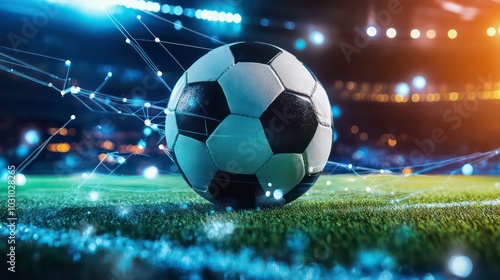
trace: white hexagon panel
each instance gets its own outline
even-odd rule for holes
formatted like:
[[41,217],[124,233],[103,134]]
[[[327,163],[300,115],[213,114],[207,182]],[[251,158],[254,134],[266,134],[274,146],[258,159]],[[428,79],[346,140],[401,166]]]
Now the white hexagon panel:
[[281,81],[286,89],[297,93],[309,96],[311,95],[313,91],[315,86],[316,80],[307,68],[297,59],[291,54],[287,52],[284,52],[279,55],[272,61],[271,66],[276,72],[281,80]]
[[332,138],[333,136],[332,128],[323,126],[324,125],[319,124],[315,134],[313,138],[306,149],[304,153],[304,159],[306,164],[306,168],[307,174],[314,174],[318,173],[322,171],[326,165],[331,149]]
[[[190,83],[211,81],[215,81],[219,79],[223,73],[227,71],[235,63],[234,58],[228,46],[222,46],[211,51],[206,55],[201,58],[194,63],[187,71],[189,75],[186,82]],[[208,68],[211,71],[207,71]]]
[[224,92],[225,92],[230,111],[235,114],[258,118],[278,95],[284,91],[284,88],[280,81],[273,70],[268,65],[264,64],[249,62],[239,62],[228,70],[219,80]]
[[254,118],[235,115],[230,115],[221,123],[208,139],[206,143],[213,158],[220,170],[231,173],[253,175],[270,159],[273,154],[261,124],[259,120]]
[[317,82],[315,89],[311,97],[314,109],[317,115],[319,123],[325,126],[330,127],[332,126],[332,111],[328,97],[326,92],[324,88],[321,83]]

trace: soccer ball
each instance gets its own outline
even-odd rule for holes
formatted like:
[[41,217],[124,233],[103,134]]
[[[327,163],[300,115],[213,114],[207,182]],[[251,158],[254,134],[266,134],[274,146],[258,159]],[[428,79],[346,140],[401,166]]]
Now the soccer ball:
[[173,89],[166,112],[166,139],[171,157],[178,167],[181,174],[194,191],[209,201],[226,207],[249,208],[286,204],[298,198],[313,186],[327,162],[332,144],[332,120],[331,107],[325,90],[311,71],[289,52],[269,44],[253,42],[242,42],[222,46],[209,52],[193,64],[182,76]]

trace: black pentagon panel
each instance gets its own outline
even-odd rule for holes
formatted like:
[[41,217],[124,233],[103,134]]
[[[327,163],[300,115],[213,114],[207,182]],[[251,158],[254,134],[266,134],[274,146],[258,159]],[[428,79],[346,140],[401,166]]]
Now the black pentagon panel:
[[272,150],[275,154],[280,153],[303,153],[306,149],[313,137],[318,126],[318,122],[316,116],[312,103],[308,97],[285,91],[278,96],[266,110],[260,118],[263,128]]
[[217,127],[230,113],[227,101],[219,82],[198,82],[187,85],[180,97],[176,109],[176,115],[178,130],[180,134],[187,136],[200,141],[205,142],[211,134]]
[[246,175],[236,174],[220,171],[215,174],[213,179],[209,186],[207,196],[208,199],[220,205],[225,207],[229,206],[238,209],[247,209],[256,207],[256,198],[259,197],[264,196],[264,192],[256,176],[254,175]]
[[236,63],[241,62],[252,62],[257,63],[268,64],[277,56],[282,52],[280,49],[271,45],[262,43],[254,42],[245,42],[241,43],[238,43],[229,47],[233,55]]
[[284,198],[286,203],[289,203],[293,201],[301,196],[311,188],[316,182],[320,176],[320,173],[315,173],[317,174],[307,175],[291,190],[282,197]]

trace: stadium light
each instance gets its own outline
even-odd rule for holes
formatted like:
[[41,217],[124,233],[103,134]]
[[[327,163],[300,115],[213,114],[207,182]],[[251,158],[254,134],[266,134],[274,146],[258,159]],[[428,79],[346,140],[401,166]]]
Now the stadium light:
[[474,167],[470,164],[467,164],[463,165],[461,170],[463,175],[466,176],[470,176],[472,175],[474,171]]
[[410,34],[413,39],[418,39],[420,36],[420,31],[417,29],[413,29]]
[[318,45],[322,45],[324,43],[325,39],[324,35],[320,32],[319,31],[315,31],[310,34],[310,39],[313,44]]
[[377,29],[373,26],[369,26],[366,31],[366,32],[369,37],[373,37],[376,36],[377,32]]
[[448,32],[448,36],[450,39],[454,39],[456,38],[458,34],[456,30],[454,29],[450,29]]
[[413,87],[418,90],[420,90],[424,89],[427,83],[426,79],[422,76],[417,76],[413,78],[412,83]]
[[408,96],[410,92],[410,88],[408,84],[403,82],[397,84],[395,90],[398,95],[404,96]]
[[489,27],[487,30],[487,35],[491,37],[495,36],[496,34],[496,29],[493,27]]
[[451,273],[461,278],[465,278],[469,276],[473,269],[473,264],[469,257],[458,255],[456,255],[451,257],[448,263],[448,267]]
[[205,10],[188,8],[177,5],[177,6],[165,4],[161,5],[160,3],[152,1],[136,0],[44,0],[48,2],[63,5],[68,5],[77,8],[82,11],[85,10],[89,11],[102,10],[111,6],[121,6],[130,9],[157,13],[160,12],[177,16],[195,17],[199,19],[239,24],[243,19],[241,15],[237,13],[232,13],[221,11]]
[[159,172],[159,171],[156,166],[152,166],[145,168],[143,172],[143,176],[148,179],[153,179],[157,177]]
[[397,34],[397,31],[393,28],[389,28],[388,30],[387,28],[386,34],[388,38],[395,38]]
[[304,50],[307,46],[307,44],[305,40],[301,39],[297,39],[294,44],[295,49],[299,51],[300,51]]
[[26,175],[24,175],[20,173],[14,176],[16,184],[16,185],[20,186],[24,186],[26,184],[27,180],[25,176]]
[[35,130],[30,130],[26,132],[24,136],[25,140],[29,145],[33,145],[38,143],[40,141],[40,137],[37,131]]
[[430,39],[434,39],[436,36],[436,31],[431,29],[432,30],[428,30],[426,33],[427,38]]

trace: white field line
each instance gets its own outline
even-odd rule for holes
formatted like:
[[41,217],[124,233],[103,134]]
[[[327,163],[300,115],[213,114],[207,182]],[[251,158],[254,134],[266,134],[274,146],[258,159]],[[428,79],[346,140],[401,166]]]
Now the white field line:
[[[93,255],[97,251],[101,251],[118,260],[114,270],[121,274],[136,277],[138,272],[134,271],[134,261],[138,258],[152,267],[158,269],[172,268],[181,271],[199,272],[206,268],[222,274],[229,272],[238,274],[251,279],[332,279],[332,272],[322,269],[317,265],[288,264],[271,259],[259,257],[253,250],[244,248],[238,252],[233,252],[222,250],[211,245],[194,245],[187,247],[179,246],[166,239],[154,240],[138,240],[111,234],[94,235],[94,229],[91,225],[83,231],[70,229],[55,230],[48,228],[41,228],[24,224],[18,224],[16,238],[23,243],[33,242],[38,248],[71,248],[72,254],[77,254],[79,259],[81,254]],[[345,275],[346,280],[353,277],[360,278],[359,272],[354,273],[348,268],[338,267],[340,273]],[[1,223],[0,228],[0,237],[7,237],[11,233],[6,223]]]
[[500,199],[495,200],[475,201],[449,202],[451,203],[430,203],[408,204],[396,205],[381,207],[381,210],[392,210],[419,209],[444,208],[457,207],[480,206],[496,206],[500,205]]

